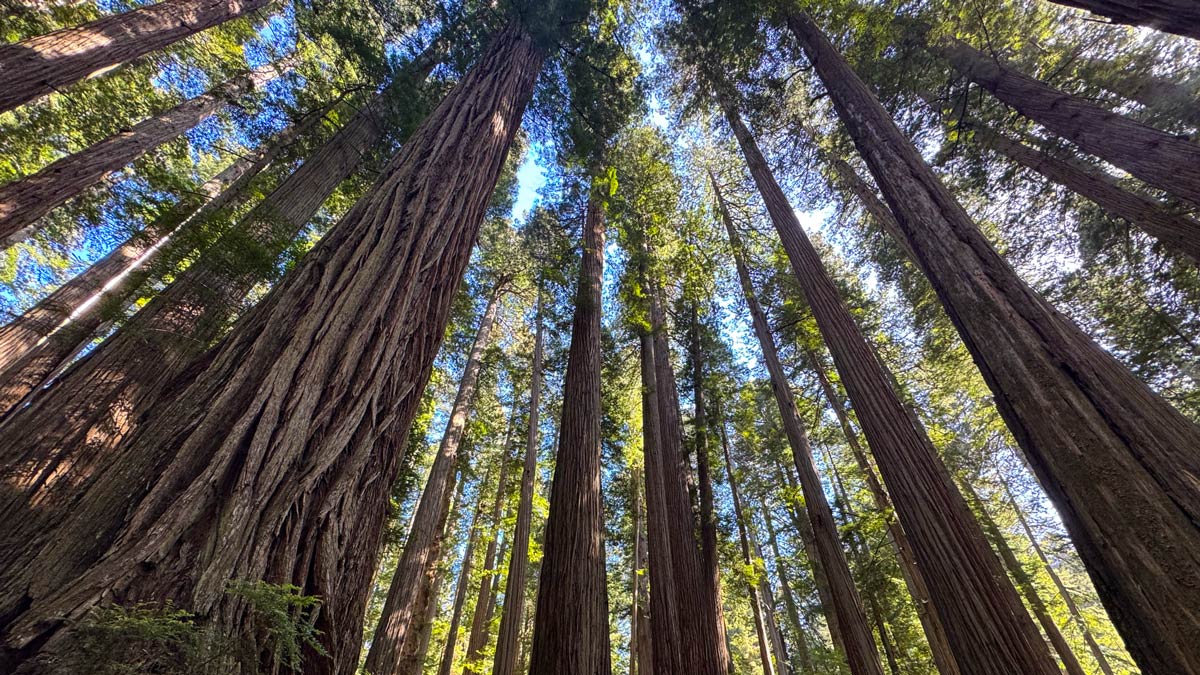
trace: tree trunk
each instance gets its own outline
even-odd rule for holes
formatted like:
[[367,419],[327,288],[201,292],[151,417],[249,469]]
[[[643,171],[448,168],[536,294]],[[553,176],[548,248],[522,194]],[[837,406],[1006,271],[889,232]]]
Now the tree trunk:
[[[482,512],[483,499],[479,499],[471,521],[467,542],[460,567],[460,572],[457,583],[450,624],[447,630],[447,637],[442,658],[439,665],[438,675],[450,675],[453,665],[460,625],[466,597],[471,581],[471,573],[473,564],[474,550],[479,532],[479,522]],[[436,594],[430,604],[436,606]]]
[[[306,673],[350,673],[357,659],[366,595],[405,438],[416,411],[486,207],[540,70],[544,53],[524,31],[512,25],[498,33],[487,50],[414,135],[372,189],[254,309],[174,387],[173,394],[151,410],[136,433],[124,439],[86,491],[73,499],[69,519],[52,530],[0,547],[0,613],[6,660],[16,663],[63,645],[63,623],[79,619],[106,596],[127,602],[172,600],[236,630],[244,617],[224,591],[229,579],[240,578],[292,583],[324,600],[316,625],[330,659],[307,653]],[[28,512],[4,518],[6,542],[16,529],[12,524],[35,519]]]
[[675,600],[679,621],[682,655],[686,672],[698,675],[725,675],[728,671],[728,656],[721,632],[720,601],[706,577],[696,534],[695,520],[688,488],[689,464],[682,448],[682,431],[678,393],[667,334],[661,289],[652,278],[647,284],[654,353],[658,431],[667,523],[667,534],[670,544],[671,573],[675,587]]
[[969,128],[975,132],[975,137],[984,145],[1013,162],[1071,190],[1095,203],[1110,213],[1127,221],[1132,225],[1160,241],[1166,250],[1179,252],[1187,256],[1194,262],[1200,262],[1200,221],[1177,212],[1151,198],[1126,190],[1111,176],[1099,169],[1080,162],[1056,157],[1044,150],[1039,150],[978,125],[971,124]]
[[[441,591],[450,567],[444,563],[436,565],[431,581],[428,585],[426,595],[418,600],[420,607],[416,625],[416,636],[410,648],[413,652],[412,661],[423,666],[426,662],[431,642],[433,625],[440,606]],[[442,523],[443,537],[448,536],[449,532],[457,529],[457,524],[449,520],[450,511],[456,512],[463,501],[465,478],[460,470],[452,482],[457,484],[457,490],[452,486],[448,487],[454,494],[450,507],[447,511],[447,520]]]
[[314,113],[304,121],[285,130],[267,145],[251,154],[240,157],[194,192],[183,195],[180,200],[140,232],[132,236],[86,270],[67,282],[0,330],[0,417],[66,364],[93,339],[112,308],[125,305],[142,286],[147,276],[144,270],[165,253],[175,260],[191,252],[172,243],[181,230],[203,224],[221,210],[245,197],[245,190],[258,174],[270,164],[289,143],[324,116]]
[[480,586],[472,621],[463,671],[464,675],[479,673],[481,669],[478,663],[482,651],[487,645],[490,626],[494,610],[493,581],[498,541],[502,528],[503,507],[508,491],[509,458],[508,451],[510,444],[506,442],[502,455],[499,479],[489,521],[491,530],[484,558]]
[[993,546],[997,551],[1009,574],[1015,582],[1059,657],[1066,675],[1085,675],[1085,671],[1038,593],[1032,579],[1022,564],[1016,557],[1003,532],[987,510],[985,503],[976,490],[967,481],[963,481],[964,492],[973,506]]
[[60,90],[78,81],[103,74],[118,65],[163,48],[173,43],[214,26],[266,7],[270,0],[166,0],[160,3],[116,15],[104,17],[80,26],[67,28],[0,47],[0,114],[46,94]]
[[1116,24],[1143,26],[1200,40],[1200,9],[1190,0],[1053,0],[1059,4],[1089,11],[1097,15],[1106,17]]
[[927,638],[936,667],[941,675],[956,675],[959,671],[944,628],[936,612],[932,611],[928,587],[914,557],[907,535],[894,516],[891,503],[850,422],[843,400],[830,381],[824,365],[818,355],[810,349],[805,353],[814,371],[827,402],[834,412],[857,465],[862,473],[877,509],[886,517],[888,538],[896,553],[902,577],[914,603],[917,614]]
[[[724,429],[724,420],[719,420],[722,432],[722,446],[727,480],[729,485],[743,562],[748,568],[754,565],[754,559],[751,552],[745,516],[739,490],[733,470],[728,441]],[[755,585],[747,583],[747,588],[754,620],[763,675],[775,675],[776,671],[771,661],[771,646],[764,619],[764,611],[759,590]],[[780,669],[786,668],[786,664],[780,663]]]
[[671,566],[671,547],[667,532],[669,528],[666,512],[658,406],[658,390],[655,369],[654,340],[651,332],[643,330],[640,334],[640,371],[642,387],[643,439],[649,560],[649,596],[651,623],[650,627],[654,645],[654,675],[672,675],[683,671],[682,638],[680,632],[678,609],[675,602],[676,592]]
[[629,675],[638,675],[639,669],[647,675],[654,671],[647,671],[644,663],[648,660],[642,650],[644,636],[647,632],[645,623],[644,606],[642,602],[642,572],[645,555],[645,541],[642,535],[642,526],[643,516],[641,498],[642,489],[640,471],[635,467],[631,471],[632,509],[633,518],[632,529],[634,539],[630,585],[631,591],[630,624],[630,636],[628,644],[629,662]]
[[[756,538],[752,534],[751,539],[757,558],[764,561],[762,582],[760,588],[769,611],[767,616],[778,672],[785,673],[790,672],[790,661],[785,640],[775,615],[776,605],[769,575],[765,566],[765,556]],[[771,547],[782,588],[785,576],[783,561],[778,544],[776,533],[765,498],[760,493],[759,497],[764,521],[768,534],[768,542]],[[840,663],[834,668],[838,673],[842,670]]]
[[1031,545],[1067,608],[1072,619],[1080,630],[1093,656],[1104,675],[1113,675],[1113,669],[1102,649],[1092,634],[1082,613],[1043,549],[1006,481],[1001,476],[1000,480],[1008,501],[1022,529],[1030,541]]
[[960,667],[966,675],[1013,673],[1052,675],[1057,670],[1011,585],[1006,583],[993,553],[989,550],[964,501],[950,481],[931,442],[905,410],[872,349],[862,335],[751,136],[732,105],[725,103],[727,114],[801,286],[859,417],[920,566],[926,570],[931,596],[947,630]]
[[[39,533],[66,516],[70,496],[84,491],[101,475],[100,466],[115,462],[116,448],[136,427],[150,407],[178,387],[179,378],[190,378],[189,367],[222,333],[247,292],[263,278],[264,268],[245,263],[250,251],[257,251],[272,262],[333,190],[383,133],[368,105],[245,217],[239,227],[227,232],[194,263],[95,350],[55,380],[55,385],[32,396],[30,405],[17,410],[0,424],[0,467],[23,489],[0,495],[0,520],[12,516]],[[21,516],[36,504],[37,522]],[[358,222],[362,214],[352,210],[343,220]],[[151,482],[153,474],[144,474],[132,484]],[[260,249],[248,238],[247,231],[257,234]],[[60,475],[64,466],[72,467],[68,479]],[[113,502],[113,508],[124,509],[124,502]],[[365,197],[355,209],[366,208]]]
[[[1200,431],[1018,278],[925,163],[863,83],[807,17],[797,14],[789,19],[888,202],[908,242],[994,394],[998,408],[1060,513],[1107,609],[1133,655],[1147,675],[1200,674],[1200,600],[1200,512],[1200,462],[1191,448],[1200,447]],[[916,547],[929,536],[912,528],[882,460],[880,466],[940,613],[944,611],[938,598],[961,605],[962,592],[943,593],[940,580],[951,557],[941,555],[929,560]],[[941,617],[956,646],[970,624],[956,613]],[[843,377],[865,432],[874,415],[859,404],[851,378]],[[1023,654],[1025,650],[1005,649],[1002,654]],[[866,434],[874,450],[873,431]]]
[[104,178],[158,147],[174,139],[217,111],[228,102],[246,95],[290,67],[290,62],[264,65],[249,73],[222,83],[205,93],[183,102],[161,114],[142,121],[80,151],[57,160],[36,173],[0,187],[0,239],[5,247],[23,239],[34,231],[34,223],[55,208],[100,182]]
[[523,623],[528,565],[529,540],[531,534],[533,493],[537,472],[539,441],[538,431],[543,362],[543,323],[541,297],[539,292],[534,345],[531,368],[529,415],[517,518],[512,539],[512,547],[505,589],[505,598],[494,658],[493,675],[516,675],[520,644],[520,634]]
[[1195,128],[1200,128],[1200,112],[1197,108],[1197,91],[1195,87],[1168,78],[1137,70],[1131,72],[1125,65],[1102,59],[1084,59],[1076,68],[1085,81],[1138,104],[1150,111],[1162,113],[1166,117]]
[[366,671],[372,675],[418,675],[423,662],[414,661],[415,651],[409,647],[419,633],[417,619],[422,613],[421,599],[427,600],[429,586],[438,565],[443,544],[443,528],[449,509],[451,484],[468,417],[473,404],[484,351],[488,345],[505,283],[500,281],[491,291],[460,379],[459,386],[439,448],[435,456],[415,511],[403,551],[398,562],[365,664]]
[[741,243],[716,180],[712,177],[712,183],[718,202],[718,208],[730,239],[740,282],[771,381],[772,388],[799,477],[819,561],[829,581],[832,609],[837,615],[846,656],[851,672],[856,675],[884,675],[869,624],[840,541],[837,525],[823,489],[806,432],[797,412],[795,400],[778,355],[766,316],[758,302],[744,257]]
[[936,53],[945,58],[963,75],[989,91],[998,99],[1054,133],[1074,143],[1081,149],[1127,171],[1132,175],[1168,193],[1200,205],[1200,145],[1174,134],[1162,131],[1114,113],[1087,100],[1067,94],[1017,71],[963,42],[954,40],[936,48]]
[[597,196],[589,197],[583,230],[582,259],[563,395],[563,407],[538,594],[529,675],[554,675],[568,672],[583,675],[610,675],[611,667],[604,541],[603,500],[601,490],[601,412],[600,389],[601,367],[601,295],[605,232],[604,205]]

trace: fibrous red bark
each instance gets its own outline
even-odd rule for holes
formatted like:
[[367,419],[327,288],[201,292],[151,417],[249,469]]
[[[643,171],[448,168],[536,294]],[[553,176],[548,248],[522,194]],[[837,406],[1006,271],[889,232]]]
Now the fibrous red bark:
[[13,544],[6,538],[28,514],[5,514],[0,600],[5,658],[15,663],[64,644],[61,627],[103,602],[173,601],[236,630],[245,611],[224,592],[228,580],[243,578],[292,583],[324,600],[317,622],[329,658],[307,653],[306,673],[349,673],[355,670],[366,598],[406,430],[410,428],[485,211],[541,67],[544,52],[515,24],[498,33],[484,54],[405,145],[368,194],[314,248],[151,412],[84,492],[74,496],[70,517],[45,535]]
[[6,111],[79,81],[108,71],[113,67],[162,48],[213,26],[268,6],[270,0],[165,0],[159,3],[120,14],[101,18],[80,26],[67,28],[0,47],[0,112]]
[[[905,238],[991,389],[1000,412],[1058,510],[1116,627],[1144,672],[1152,674],[1200,673],[1200,583],[1200,461],[1192,449],[1200,446],[1200,431],[1028,286],[999,255],[864,84],[807,16],[795,13],[789,22],[830,94],[833,103],[892,210]],[[879,465],[915,551],[924,537],[910,528],[882,460]],[[936,604],[942,613],[935,576],[939,563],[917,554]],[[870,415],[859,405],[849,377],[842,376],[865,432]],[[953,644],[967,622],[942,615]],[[1058,115],[1076,109],[1064,101]],[[961,592],[945,598],[957,603]],[[1115,138],[1110,128],[1103,137]]]

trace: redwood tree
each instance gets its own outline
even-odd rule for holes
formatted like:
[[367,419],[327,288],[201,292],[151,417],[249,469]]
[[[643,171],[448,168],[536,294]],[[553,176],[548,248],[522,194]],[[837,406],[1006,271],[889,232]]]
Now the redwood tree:
[[351,673],[357,658],[365,600],[405,434],[415,414],[486,207],[538,75],[545,51],[519,23],[500,30],[476,64],[413,135],[371,190],[262,301],[151,410],[142,426],[122,443],[86,491],[74,497],[71,516],[48,536],[9,539],[23,516],[6,517],[0,593],[4,658],[14,664],[64,646],[62,626],[109,599],[131,602],[172,600],[236,630],[245,611],[224,592],[228,580],[243,578],[292,583],[324,599],[317,625],[329,657],[310,654],[305,671]]
[[1106,17],[1114,23],[1148,27],[1193,38],[1200,39],[1200,9],[1191,0],[1053,0],[1060,4],[1086,10],[1100,16]]
[[267,6],[271,0],[165,0],[159,3],[99,19],[80,26],[63,29],[0,47],[0,112],[4,112],[81,80],[102,74],[113,67],[162,48],[211,27]]
[[[1151,674],[1200,672],[1200,584],[1200,487],[1200,461],[1192,449],[1200,446],[1200,430],[1142,383],[1121,364],[1025,284],[1003,260],[860,79],[807,15],[796,13],[787,20],[828,91],[838,113],[896,217],[900,229],[995,396],[999,410],[1058,509],[1112,619],[1143,670]],[[842,375],[865,432],[871,417],[858,403],[850,376]],[[934,565],[917,554],[940,612]],[[963,622],[943,616],[953,641]],[[883,472],[907,531],[900,498]],[[1063,111],[1075,110],[1074,102],[1059,98]],[[989,57],[986,71],[995,74],[998,67]],[[999,82],[1029,83],[1003,75]],[[909,530],[915,548],[922,537]],[[1116,138],[1110,129],[1103,138]]]

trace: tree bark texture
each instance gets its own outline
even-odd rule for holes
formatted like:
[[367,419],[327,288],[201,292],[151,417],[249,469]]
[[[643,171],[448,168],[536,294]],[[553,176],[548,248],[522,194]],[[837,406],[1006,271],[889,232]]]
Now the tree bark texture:
[[463,675],[474,675],[482,671],[482,666],[478,663],[481,653],[487,644],[494,607],[493,586],[498,540],[502,527],[503,508],[508,491],[508,477],[509,469],[508,444],[506,444],[503,453],[497,488],[488,522],[491,528],[487,546],[485,552],[478,596],[473,614],[465,658]]
[[[490,197],[540,70],[544,53],[522,29],[511,26],[498,33],[477,63],[425,121],[369,192],[260,303],[155,406],[82,493],[73,496],[69,519],[55,527],[53,535],[22,540],[19,553],[6,544],[0,566],[0,632],[9,662],[25,660],[62,643],[60,628],[100,603],[168,600],[237,629],[245,611],[224,592],[228,580],[243,578],[292,583],[324,600],[317,622],[329,659],[308,653],[308,673],[351,673],[357,660],[365,604],[392,487],[410,427]],[[27,514],[5,514],[5,526],[31,519]]]
[[[726,474],[726,478],[730,488],[735,520],[737,526],[743,562],[747,567],[754,565],[747,530],[746,520],[739,490],[733,469],[728,442],[722,432],[723,452]],[[764,609],[759,590],[753,583],[746,583],[754,621],[763,675],[776,675],[776,670],[772,661],[770,640],[764,620]],[[779,668],[786,669],[787,664],[781,663]]]
[[[917,259],[992,390],[1000,412],[1059,511],[1111,617],[1146,675],[1200,673],[1200,538],[1200,461],[1193,449],[1200,446],[1200,431],[1024,283],[997,253],[866,87],[808,17],[797,13],[788,20],[826,86],[837,111],[881,189]],[[916,547],[927,536],[912,528],[878,452],[879,465],[940,612],[939,591],[933,579],[946,556],[930,561]],[[860,405],[850,377],[842,375],[865,432],[872,415]],[[942,615],[953,645],[967,622]],[[964,592],[941,597],[961,603]],[[1169,608],[1160,599],[1173,598]]]
[[418,618],[423,614],[423,602],[429,601],[427,589],[439,563],[443,544],[443,531],[450,505],[450,489],[468,419],[474,400],[484,352],[488,345],[499,307],[503,284],[497,284],[491,291],[460,379],[458,388],[440,445],[432,463],[384,604],[365,663],[365,670],[372,675],[416,675],[424,663],[415,660],[414,639],[420,634]]
[[891,502],[852,426],[841,396],[834,387],[819,356],[814,351],[808,350],[807,357],[828,404],[833,410],[857,465],[862,473],[877,509],[886,516],[888,539],[896,552],[902,576],[913,601],[936,666],[940,675],[956,675],[959,671],[944,628],[938,616],[930,606],[929,590],[914,556],[907,535],[894,515]]
[[[71,495],[84,491],[100,475],[101,465],[115,462],[116,448],[163,396],[179,386],[199,357],[223,332],[248,291],[264,277],[261,266],[249,271],[243,257],[256,245],[272,261],[383,133],[369,105],[348,123],[243,219],[239,226],[223,235],[169,285],[96,349],[54,380],[56,385],[32,395],[30,403],[0,423],[0,470],[23,488],[0,496],[0,520],[36,506],[37,521],[19,518],[35,532],[47,531],[67,510]],[[361,214],[353,209],[346,219],[359,222]],[[148,474],[134,481],[147,483],[153,478]],[[366,208],[364,199],[354,209]]]
[[904,408],[870,345],[864,338],[755,143],[734,108],[726,101],[726,112],[820,330],[850,396],[905,530],[909,533],[919,565],[926,570],[932,598],[945,625],[959,665],[967,675],[997,675],[1014,672],[1051,675],[1057,670],[1013,588],[1003,578],[999,565],[962,498],[948,477],[932,443]]
[[1024,74],[961,41],[953,40],[937,48],[936,52],[948,60],[959,72],[1023,115],[1073,143],[1083,150],[1107,161],[1149,184],[1200,206],[1200,145],[1177,135],[1162,131],[1112,112],[1085,99],[1072,96]]
[[649,279],[647,284],[654,353],[659,450],[661,460],[667,533],[670,544],[671,573],[675,587],[675,600],[680,630],[682,655],[686,672],[702,675],[725,675],[728,670],[728,656],[722,632],[719,597],[706,577],[688,483],[690,466],[682,446],[682,427],[678,392],[669,343],[661,288],[654,279]]
[[[456,586],[455,595],[450,624],[447,630],[447,637],[437,675],[451,675],[457,643],[459,630],[466,597],[471,578],[475,546],[479,533],[479,520],[482,513],[483,500],[479,498],[470,526],[468,539],[460,566],[460,572]],[[436,605],[435,597],[432,604]]]
[[853,675],[884,675],[865,611],[843,550],[835,520],[820,479],[806,432],[799,417],[793,393],[778,355],[766,316],[758,302],[745,260],[741,243],[719,187],[714,178],[713,187],[734,255],[738,276],[771,381],[773,391],[800,481],[819,559],[829,581],[833,610],[837,615],[847,661]]
[[558,447],[552,486],[530,659],[530,675],[611,675],[611,665],[604,541],[603,499],[601,489],[601,296],[605,233],[604,203],[594,194],[588,201],[583,229],[582,258],[564,388]]
[[543,322],[540,293],[539,295],[531,370],[529,413],[517,516],[512,541],[508,572],[506,580],[503,611],[498,632],[492,675],[516,675],[529,565],[528,557],[532,520],[532,504],[538,464],[540,403],[543,362]]
[[170,242],[185,228],[201,225],[223,209],[243,199],[248,186],[294,138],[324,116],[314,114],[301,124],[290,127],[268,144],[252,153],[238,158],[194,192],[183,195],[175,205],[80,274],[70,280],[0,330],[0,413],[0,417],[42,384],[86,346],[108,318],[107,310],[127,304],[146,281],[146,271],[162,254],[176,260],[191,252]]
[[1053,0],[1059,4],[1085,10],[1097,15],[1106,17],[1116,24],[1143,26],[1200,40],[1200,9],[1191,0]]
[[85,149],[57,160],[36,173],[0,187],[0,238],[6,246],[23,239],[34,231],[33,225],[53,209],[98,183],[111,174],[158,147],[176,138],[219,110],[224,104],[247,94],[279,75],[280,71],[291,67],[289,62],[278,64],[268,64],[246,74],[227,81],[156,116],[148,118]]
[[1160,241],[1165,249],[1185,254],[1194,262],[1200,262],[1200,221],[1175,211],[1154,199],[1126,190],[1111,176],[1099,169],[1080,162],[1056,157],[1044,150],[1039,150],[1001,134],[977,125],[970,125],[977,139],[985,146],[1020,166],[1033,171],[1097,204],[1110,213],[1127,221],[1132,225]]
[[[777,671],[781,673],[788,673],[790,669],[788,650],[776,613],[777,606],[769,573],[765,566],[765,557],[757,538],[751,534],[751,540],[756,557],[764,562],[760,589],[768,609],[767,615],[768,627],[772,640],[772,648],[775,656]],[[768,507],[764,497],[760,494],[760,506],[768,535],[768,542],[771,547],[782,594],[788,594],[785,568]],[[843,671],[842,663],[837,663],[833,670],[839,673]]]
[[0,47],[0,112],[4,112],[84,79],[102,74],[113,67],[158,50],[211,27],[266,7],[271,0],[166,0],[159,3],[120,14],[104,17],[80,26],[63,29]]

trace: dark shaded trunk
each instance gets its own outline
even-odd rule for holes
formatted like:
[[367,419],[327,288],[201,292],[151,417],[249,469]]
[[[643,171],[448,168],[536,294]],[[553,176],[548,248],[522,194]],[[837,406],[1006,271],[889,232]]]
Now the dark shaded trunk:
[[[1100,595],[1133,656],[1147,675],[1176,675],[1200,671],[1200,592],[1200,496],[1200,460],[1192,449],[1200,446],[1200,431],[1024,283],[994,249],[866,87],[807,16],[796,14],[789,21],[830,93],[832,101],[897,218],[904,235],[995,396],[997,406],[1064,521]],[[955,557],[939,555],[927,560],[917,541],[932,538],[910,527],[898,486],[893,486],[879,450],[875,454],[940,614],[942,600],[962,605],[963,591],[944,593],[935,577],[964,578],[942,566]],[[987,659],[970,657],[975,647],[958,646],[972,624],[956,611],[941,615],[965,673],[964,659],[983,664]],[[843,372],[843,379],[873,451],[876,432],[866,430],[874,414],[858,403],[865,393]],[[1010,655],[1025,654],[1014,646],[989,652]],[[1104,138],[1132,138],[1102,130]]]
[[80,26],[67,28],[0,47],[0,112],[4,112],[82,80],[102,74],[116,66],[165,47],[201,31],[267,6],[271,0],[166,0],[159,3],[120,14],[104,17]]
[[1085,671],[1069,645],[1038,592],[1032,578],[1014,553],[1003,532],[988,511],[984,502],[972,485],[964,480],[963,488],[993,546],[997,551],[1006,569],[1025,599],[1033,614],[1037,619],[1050,643],[1059,657],[1066,675],[1085,675]]
[[[482,511],[483,500],[479,499],[471,521],[467,542],[460,567],[460,571],[457,582],[450,623],[447,632],[447,637],[442,656],[437,673],[441,675],[450,675],[453,665],[458,638],[459,629],[466,597],[470,585],[474,554],[474,550],[479,533],[479,522]],[[436,594],[432,599],[431,605],[436,606]]]
[[799,416],[793,394],[778,355],[766,316],[758,302],[739,238],[719,187],[713,177],[712,183],[734,256],[740,282],[771,382],[772,388],[799,477],[818,558],[828,580],[831,598],[841,632],[847,662],[855,675],[884,675],[868,621],[840,541],[837,525],[822,486],[807,435]]
[[661,460],[667,532],[670,547],[671,573],[675,587],[675,607],[678,615],[684,671],[698,675],[726,675],[729,661],[722,633],[719,598],[705,573],[688,483],[690,472],[689,462],[683,451],[679,399],[674,370],[671,362],[661,287],[651,278],[647,282],[651,330],[653,340],[658,426],[659,453]]
[[1073,143],[1083,150],[1127,171],[1132,175],[1168,193],[1200,205],[1200,145],[1177,135],[1166,132],[1122,116],[1082,98],[1072,96],[1021,73],[963,42],[954,40],[936,48],[936,53],[944,57],[962,74],[1023,115]]
[[175,261],[189,253],[185,246],[173,243],[183,230],[202,225],[223,209],[243,199],[248,186],[295,137],[306,131],[324,116],[314,113],[302,122],[287,129],[265,146],[251,154],[240,157],[194,192],[184,194],[179,201],[147,226],[0,330],[0,415],[4,414],[66,364],[89,343],[108,319],[108,312],[129,302],[142,287],[149,269],[162,255]]
[[597,196],[589,198],[583,231],[582,258],[564,388],[558,448],[547,523],[530,660],[530,675],[558,675],[565,672],[583,675],[610,675],[611,666],[604,542],[603,500],[601,490],[601,412],[600,389],[601,367],[601,295],[605,232],[604,205]]
[[502,281],[492,289],[461,376],[458,389],[440,445],[432,463],[383,607],[365,663],[366,670],[373,675],[417,675],[423,665],[423,660],[416,660],[416,640],[424,626],[417,620],[423,613],[424,603],[432,601],[428,591],[439,563],[444,542],[444,526],[450,506],[450,492],[469,413],[473,404],[484,351],[488,346],[504,285]]
[[633,515],[634,553],[632,558],[631,591],[629,657],[629,675],[652,675],[653,670],[652,652],[646,607],[643,590],[645,588],[643,571],[646,563],[646,542],[643,534],[644,514],[641,497],[643,490],[640,471],[634,467],[631,476],[631,489],[633,493]]
[[666,513],[662,458],[660,448],[657,378],[655,372],[654,339],[649,331],[642,331],[639,337],[640,373],[642,388],[643,446],[644,457],[649,563],[649,597],[652,633],[654,645],[654,675],[672,675],[683,670],[682,639],[680,632],[678,609],[675,602],[675,581],[671,567],[671,549],[668,537],[668,519]]
[[[949,479],[935,449],[917,421],[908,415],[876,355],[861,333],[758,148],[734,108],[726,102],[727,114],[798,280],[851,399],[905,531],[909,533],[919,565],[926,571],[932,601],[941,617],[961,670],[968,675],[1012,673],[1051,675],[1057,670],[1014,590],[1003,577],[999,566],[962,498]],[[792,18],[797,34],[806,37],[807,18]],[[829,57],[824,50],[814,60],[820,73]],[[831,51],[823,35],[815,36]]]
[[[508,492],[509,459],[507,450],[512,443],[506,442],[502,453],[500,473],[496,493],[493,501],[489,520],[491,531],[484,557],[480,585],[468,640],[465,664],[463,670],[464,675],[482,672],[482,667],[478,662],[482,651],[487,645],[490,626],[494,610],[493,580],[496,563],[498,541],[502,528],[503,505]],[[510,429],[514,427],[510,421]]]
[[[44,531],[65,516],[71,495],[86,491],[105,465],[116,462],[117,448],[145,417],[149,408],[180,387],[180,378],[192,378],[197,357],[224,332],[233,313],[241,307],[246,293],[265,277],[266,270],[325,199],[380,137],[383,131],[369,105],[286,179],[237,226],[223,235],[169,285],[96,349],[57,378],[53,387],[35,392],[28,406],[17,410],[0,424],[0,465],[8,466],[21,490],[0,495],[0,519],[23,513],[37,503],[38,520],[27,522],[32,532]],[[133,483],[149,483],[161,468],[148,463]],[[365,198],[342,220],[359,223],[368,204]],[[245,259],[256,252],[269,261],[267,265],[248,265]],[[71,466],[70,480],[54,479],[64,466]],[[113,502],[113,509],[124,509],[124,503]],[[121,518],[124,514],[115,512],[107,518]]]
[[499,628],[493,666],[493,675],[516,675],[525,602],[529,563],[528,556],[531,531],[533,494],[537,471],[539,440],[538,432],[543,362],[543,333],[542,300],[539,292],[531,370],[529,413],[517,516],[513,534],[511,551],[505,589],[505,600]]
[[[748,568],[753,565],[754,557],[752,556],[745,517],[740,493],[733,469],[727,436],[723,420],[718,420],[721,426],[722,446],[727,481],[729,486],[742,556],[742,561]],[[764,610],[759,590],[754,584],[746,583],[754,621],[763,675],[775,675],[776,671],[773,665],[771,655],[771,641],[764,618]],[[787,664],[780,664],[781,669]]]
[[53,209],[97,184],[109,175],[158,147],[176,138],[216,112],[228,102],[246,95],[290,67],[290,63],[267,64],[244,75],[227,81],[158,115],[149,118],[75,153],[57,160],[35,173],[0,187],[0,238],[6,246],[21,240],[35,232],[35,223]]
[[[442,563],[437,565],[433,573],[432,580],[427,587],[427,596],[420,599],[421,608],[416,623],[417,628],[416,637],[411,648],[414,653],[411,659],[414,663],[425,664],[431,644],[433,624],[439,610],[442,588],[449,570],[449,564]],[[450,488],[454,493],[447,515],[447,520],[442,523],[443,536],[448,536],[450,531],[457,529],[457,524],[450,520],[449,516],[451,511],[457,512],[463,501],[465,478],[460,471],[452,481],[457,484],[457,489]]]
[[1080,630],[1093,656],[1104,675],[1113,675],[1113,669],[1102,649],[1094,637],[1078,606],[1047,555],[1026,518],[1023,510],[1017,502],[1007,482],[1001,477],[1001,484],[1004,489],[1007,500],[1031,545],[1067,608],[1072,620]]
[[1148,27],[1200,40],[1200,10],[1192,0],[1053,0],[1059,4],[1085,10],[1097,15],[1110,19],[1113,23]]
[[[258,579],[294,585],[325,600],[316,622],[329,658],[308,652],[304,670],[312,674],[352,672],[358,656],[367,593],[402,452],[488,202],[539,73],[544,54],[522,30],[512,26],[504,30],[404,147],[372,189],[234,329],[220,345],[206,354],[121,444],[84,491],[74,497],[68,518],[49,533],[39,528],[13,546],[14,524],[34,520],[31,513],[6,513],[0,572],[0,623],[9,664],[63,646],[63,623],[80,619],[106,597],[128,602],[171,600],[236,631],[245,619],[244,608],[224,594],[229,579]],[[28,486],[19,478],[8,485]]]
[[[901,574],[913,601],[936,666],[941,675],[956,675],[959,671],[944,628],[938,616],[929,605],[930,600],[928,587],[914,557],[907,535],[893,514],[890,500],[852,426],[842,398],[829,379],[824,364],[818,354],[810,349],[806,353],[809,365],[814,371],[828,404],[834,412],[857,465],[862,473],[876,507],[887,518],[887,531],[889,540],[896,552]],[[884,206],[887,217],[891,215]]]
[[1133,226],[1159,240],[1165,249],[1181,253],[1200,263],[1200,221],[1175,211],[1154,199],[1126,190],[1115,179],[1102,170],[1078,161],[1056,157],[1044,150],[1039,150],[975,124],[970,124],[976,139],[989,148],[1013,162],[1071,190],[1095,203],[1110,213],[1127,221]]

